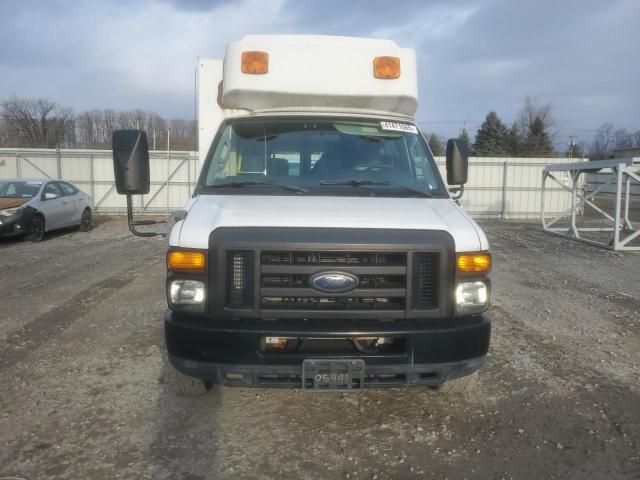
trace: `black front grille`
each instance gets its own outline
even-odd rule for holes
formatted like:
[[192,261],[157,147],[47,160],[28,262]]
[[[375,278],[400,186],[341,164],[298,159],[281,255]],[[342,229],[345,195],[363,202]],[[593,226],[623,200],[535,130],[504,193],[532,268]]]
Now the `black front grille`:
[[[261,253],[260,303],[261,309],[274,310],[405,310],[405,305],[407,282],[406,268],[407,262],[407,254],[402,252],[318,251],[265,251]],[[357,278],[356,288],[342,294],[323,293],[313,288],[311,280],[314,274],[333,270],[349,273]]]
[[[309,288],[311,274],[284,274],[263,274],[261,278],[261,286],[265,287],[286,288]],[[373,289],[398,288],[406,288],[406,275],[400,275],[364,274],[361,275],[356,275],[359,279],[359,287]]]
[[250,251],[228,251],[226,257],[226,276],[227,280],[226,291],[226,304],[231,308],[249,308],[253,306],[254,296],[254,252]]
[[[276,320],[303,319],[326,319],[379,320],[443,318],[451,314],[452,303],[447,295],[454,286],[453,266],[455,246],[449,233],[438,231],[367,229],[227,227],[216,229],[210,237],[210,248],[215,254],[211,257],[209,311],[215,318],[243,318]],[[330,281],[324,285],[312,281],[317,274],[341,272],[355,278],[356,284],[350,289],[332,291]]]
[[438,254],[434,253],[415,253],[413,260],[413,288],[412,292],[414,309],[433,309],[438,307],[439,301],[439,271],[440,267],[439,262],[440,258]]
[[264,265],[318,265],[333,266],[356,265],[406,265],[406,253],[371,252],[326,252],[322,251],[318,252],[300,251],[264,251],[261,256],[261,263]]
[[261,308],[266,309],[307,310],[403,310],[405,305],[405,301],[404,297],[328,297],[307,296],[301,297],[294,296],[264,297],[261,298]]
[[14,225],[6,225],[0,224],[0,234],[8,234],[13,233],[14,229]]

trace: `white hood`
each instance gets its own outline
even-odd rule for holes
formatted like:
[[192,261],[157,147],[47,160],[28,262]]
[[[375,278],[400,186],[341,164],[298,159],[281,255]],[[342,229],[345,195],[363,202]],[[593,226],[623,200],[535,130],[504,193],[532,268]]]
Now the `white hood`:
[[457,205],[449,199],[388,198],[374,197],[271,196],[239,195],[199,195],[186,205],[187,217],[173,227],[169,240],[170,245],[178,247],[208,249],[209,234],[219,227],[281,227],[362,228],[439,230],[448,232],[454,239],[457,252],[488,250],[489,245],[485,235],[473,220]]

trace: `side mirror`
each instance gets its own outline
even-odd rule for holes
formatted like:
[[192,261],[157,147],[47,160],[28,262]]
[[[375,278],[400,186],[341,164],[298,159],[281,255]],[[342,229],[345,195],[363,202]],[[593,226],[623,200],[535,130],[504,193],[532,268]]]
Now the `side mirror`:
[[52,200],[58,198],[58,195],[54,193],[50,192],[48,192],[44,194],[44,200]]
[[458,139],[449,139],[447,143],[446,154],[447,183],[450,185],[463,185],[467,183],[468,177],[468,153],[465,144]]
[[117,193],[127,195],[127,212],[129,229],[134,235],[144,237],[152,237],[158,235],[166,236],[164,233],[138,231],[135,226],[146,225],[151,225],[159,223],[166,223],[165,221],[145,220],[134,221],[133,213],[132,194],[148,194],[150,190],[150,170],[148,145],[146,133],[141,130],[119,130],[113,132],[112,143],[114,171]]
[[113,156],[114,172],[116,187],[118,194],[149,194],[150,187],[149,155],[147,137],[145,132],[141,130],[119,130],[113,132],[112,142]]

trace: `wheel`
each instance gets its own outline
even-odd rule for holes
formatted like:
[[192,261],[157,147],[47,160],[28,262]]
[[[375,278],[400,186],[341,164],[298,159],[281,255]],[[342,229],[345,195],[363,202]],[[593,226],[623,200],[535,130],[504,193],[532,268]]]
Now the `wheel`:
[[466,396],[475,392],[478,385],[478,372],[476,371],[469,375],[457,378],[447,381],[435,389],[438,394],[447,395],[457,395]]
[[88,232],[92,227],[92,213],[90,208],[85,208],[85,209],[82,214],[80,226],[79,227],[80,231],[84,232]]
[[30,232],[28,235],[28,239],[35,242],[39,242],[43,240],[45,236],[45,221],[43,215],[38,214],[33,217],[30,227]]
[[195,396],[204,395],[212,389],[212,384],[196,378],[186,375],[179,371],[169,362],[168,358],[165,353],[165,381],[176,394],[180,396]]

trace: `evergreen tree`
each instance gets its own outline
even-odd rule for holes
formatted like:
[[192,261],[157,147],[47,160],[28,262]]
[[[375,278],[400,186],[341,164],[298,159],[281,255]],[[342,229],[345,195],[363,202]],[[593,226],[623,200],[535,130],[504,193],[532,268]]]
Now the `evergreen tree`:
[[429,133],[427,136],[427,141],[430,148],[434,156],[440,156],[444,155],[444,148],[442,140],[437,135],[433,133]]
[[518,126],[517,122],[514,121],[511,127],[508,132],[507,139],[507,150],[509,155],[513,157],[517,157],[522,155],[524,139],[521,131]]
[[549,135],[546,130],[543,121],[540,117],[536,117],[530,126],[524,144],[524,155],[531,157],[546,157],[553,156],[555,152]]
[[508,154],[507,141],[508,133],[508,129],[499,118],[496,113],[492,111],[486,117],[485,121],[477,132],[475,141],[473,148],[476,155],[481,156],[504,156]]
[[470,156],[472,154],[472,150],[470,137],[466,129],[467,128],[463,128],[460,133],[458,137],[458,139],[462,141],[462,142],[465,146]]

